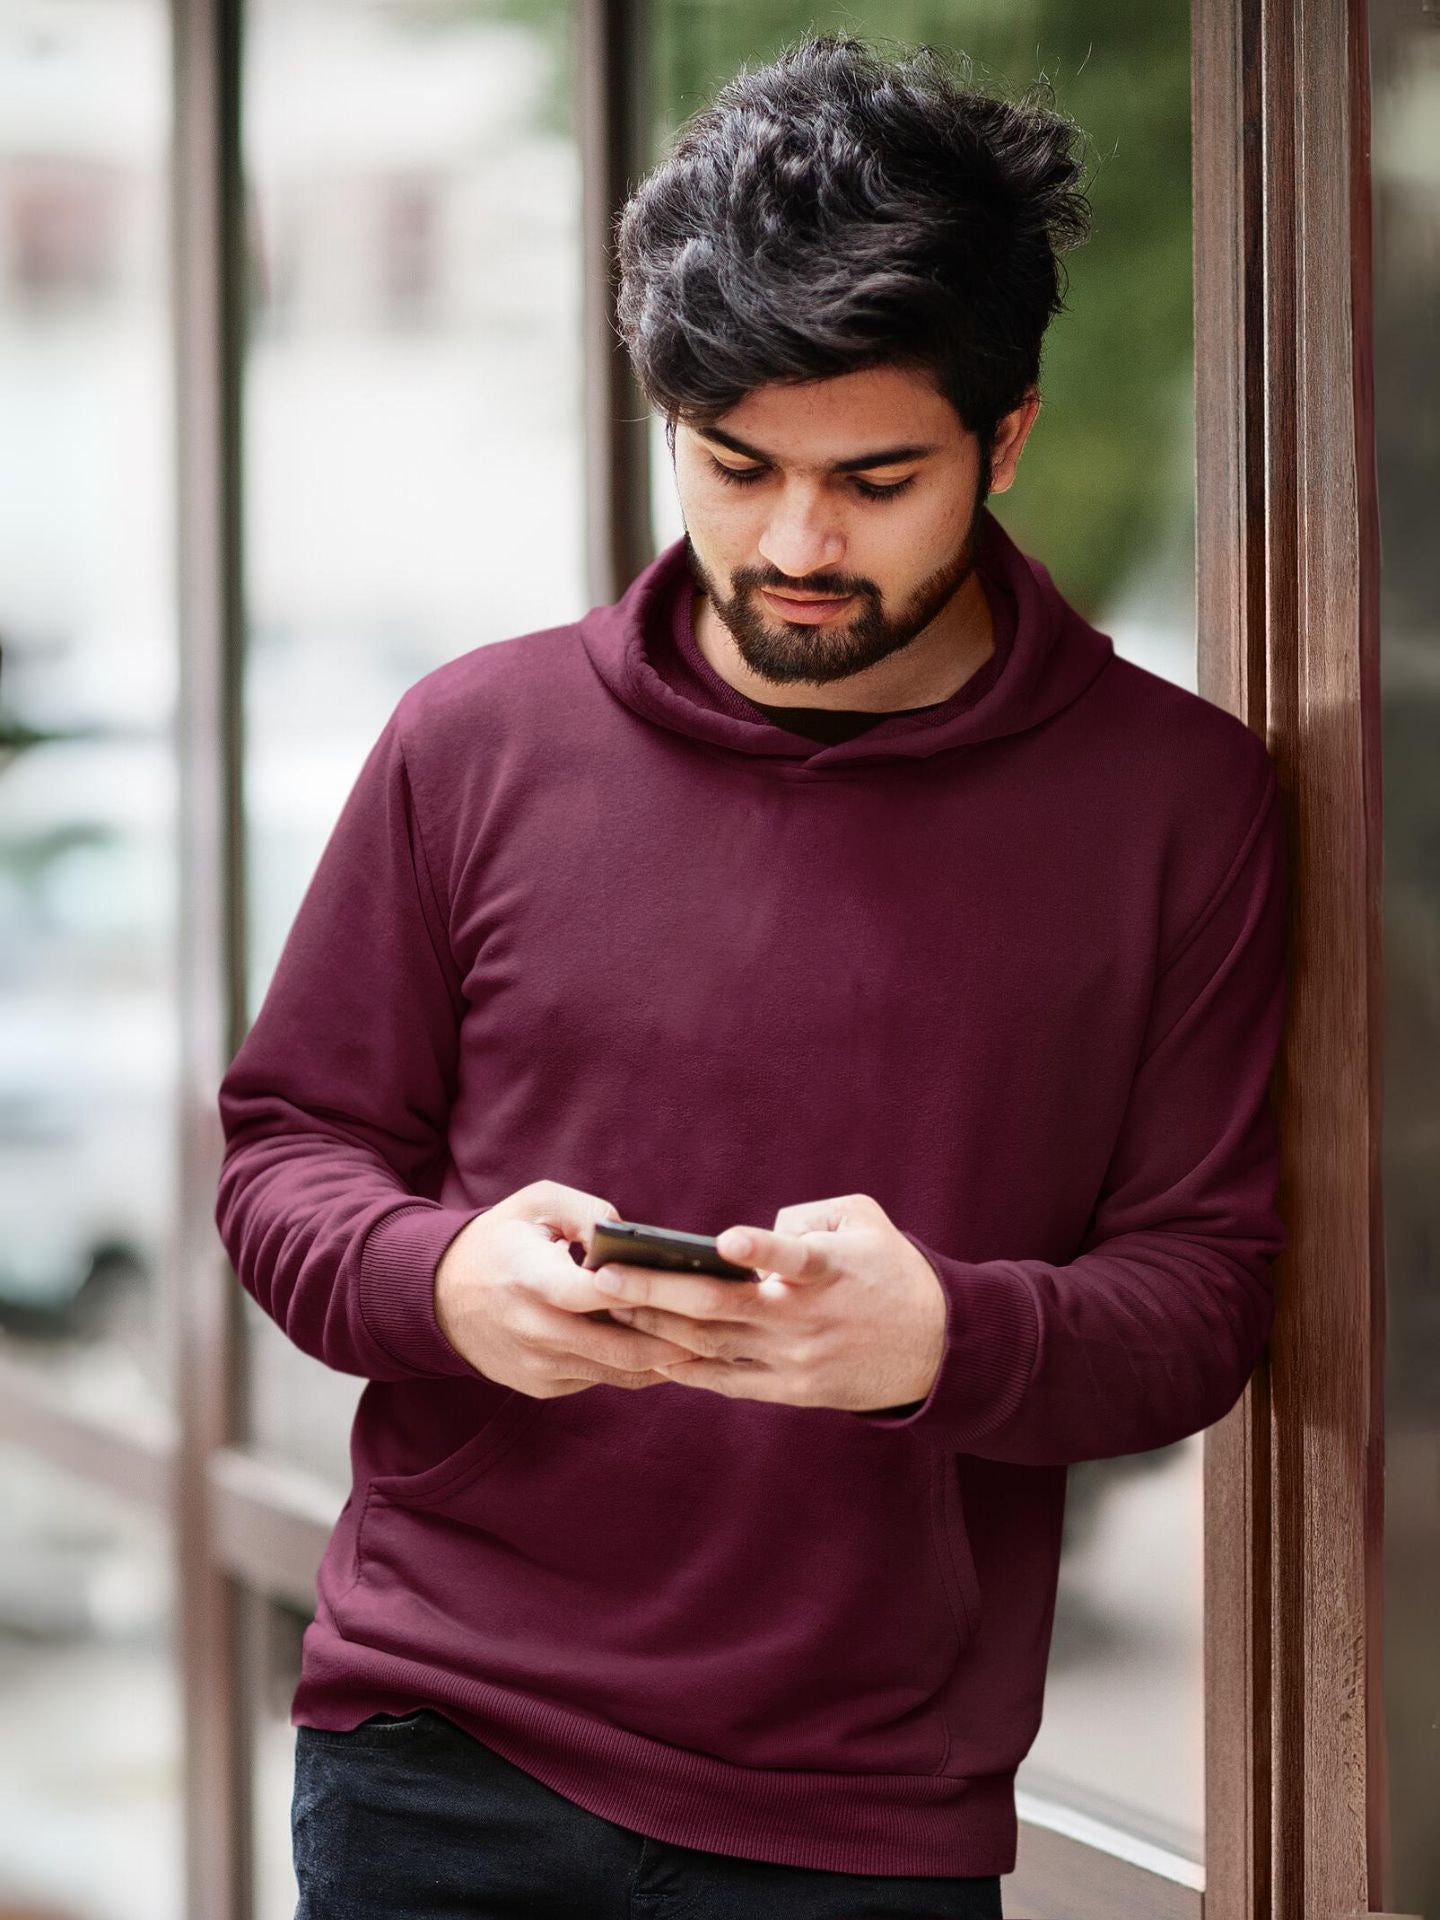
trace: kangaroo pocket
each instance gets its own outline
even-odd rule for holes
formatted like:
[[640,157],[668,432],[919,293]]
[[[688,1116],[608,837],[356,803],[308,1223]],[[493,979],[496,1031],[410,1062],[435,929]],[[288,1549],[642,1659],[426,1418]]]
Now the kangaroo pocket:
[[602,1386],[547,1400],[517,1394],[456,1452],[420,1473],[369,1481],[357,1541],[358,1576],[343,1605],[346,1637],[603,1719],[608,1724],[742,1766],[926,1774],[942,1771],[948,1752],[947,1693],[981,1610],[955,1459],[902,1432],[870,1428],[835,1410],[783,1408],[669,1384],[634,1392]]

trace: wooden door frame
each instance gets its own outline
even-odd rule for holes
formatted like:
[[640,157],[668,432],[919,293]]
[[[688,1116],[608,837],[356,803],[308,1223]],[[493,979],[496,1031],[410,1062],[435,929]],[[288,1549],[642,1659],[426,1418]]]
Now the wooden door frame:
[[1321,1920],[1382,1910],[1387,1876],[1380,1611],[1383,1487],[1384,1273],[1379,1184],[1381,1013],[1378,584],[1370,309],[1368,10],[1363,0],[1193,0],[1198,619],[1200,691],[1262,733],[1276,761],[1291,830],[1291,1008],[1277,1085],[1288,1246],[1277,1268],[1277,1317],[1267,1356],[1235,1410],[1206,1434],[1206,1920]]

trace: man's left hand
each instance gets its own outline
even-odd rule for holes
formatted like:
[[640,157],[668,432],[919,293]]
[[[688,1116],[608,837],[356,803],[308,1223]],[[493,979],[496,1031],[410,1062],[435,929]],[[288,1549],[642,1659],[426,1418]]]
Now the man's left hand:
[[697,1357],[655,1368],[680,1384],[697,1385],[734,1397],[857,1411],[877,1411],[921,1401],[930,1393],[945,1348],[946,1300],[933,1267],[870,1196],[853,1194],[779,1209],[772,1230],[746,1224],[728,1227],[716,1238],[721,1255],[758,1271],[760,1280],[747,1283],[606,1261],[595,1280],[618,1280],[611,1317],[686,1347]]

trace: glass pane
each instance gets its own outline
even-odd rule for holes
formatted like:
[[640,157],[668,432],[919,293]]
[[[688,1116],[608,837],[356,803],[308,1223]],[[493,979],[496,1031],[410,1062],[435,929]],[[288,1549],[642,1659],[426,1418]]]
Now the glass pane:
[[[471,0],[388,6],[253,0],[246,13],[243,136],[252,259],[244,406],[247,645],[245,703],[250,1012],[257,1010],[308,878],[365,755],[403,690],[439,663],[485,643],[573,619],[584,611],[579,162],[571,121],[566,0],[536,0],[522,9]],[[361,1383],[310,1361],[249,1301],[256,1439],[349,1485],[347,1422]]]
[[[1194,621],[1189,8],[1177,0],[1142,9],[1103,0],[1079,10],[1068,0],[891,0],[885,5],[812,6],[792,0],[658,0],[653,13],[651,147],[657,159],[670,132],[744,62],[767,61],[808,28],[852,31],[890,52],[920,41],[972,57],[975,80],[1014,92],[1046,74],[1059,105],[1089,136],[1085,171],[1095,220],[1090,244],[1066,256],[1068,306],[1046,334],[1042,412],[1026,446],[1015,487],[990,503],[1020,547],[1043,561],[1075,608],[1114,638],[1118,652],[1192,691],[1197,686]],[[1198,1435],[1169,1449],[1072,1468],[1043,1727],[1017,1779],[1023,1814],[1041,1800],[1081,1812],[1179,1857],[1162,1865],[1197,1888],[1203,1883],[1202,1440]],[[683,532],[663,430],[652,420],[652,528],[658,546]]]
[[172,371],[167,254],[170,54],[165,0],[123,0],[87,9],[13,0],[0,14],[0,852],[0,1351],[52,1376],[57,1392],[121,1417],[142,1417],[169,1395],[159,1286],[173,1205],[178,1044],[175,967],[176,775],[173,740],[177,658],[173,582]]
[[1370,10],[1373,89],[1373,216],[1375,433],[1382,556],[1380,572],[1385,1016],[1383,1159],[1387,1291],[1385,1450],[1384,1677],[1393,1872],[1384,1905],[1401,1912],[1440,1914],[1440,1827],[1434,1814],[1440,1767],[1440,1651],[1434,1625],[1440,1574],[1440,1158],[1440,576],[1434,560],[1434,508],[1440,453],[1440,41],[1433,9],[1421,0],[1388,0]]
[[181,1724],[174,1646],[174,1600],[170,1546],[162,1521],[18,1449],[0,1446],[0,1911],[76,1920],[181,1920]]

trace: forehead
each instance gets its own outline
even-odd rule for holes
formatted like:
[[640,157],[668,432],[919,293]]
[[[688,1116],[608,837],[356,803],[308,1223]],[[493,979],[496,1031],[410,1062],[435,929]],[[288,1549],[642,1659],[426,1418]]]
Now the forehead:
[[967,436],[953,408],[926,376],[912,371],[886,367],[806,383],[774,383],[753,390],[712,423],[697,424],[686,429],[698,435],[714,435],[720,444],[742,442],[768,459],[798,471],[826,472],[881,450],[924,445],[941,453],[958,449]]

